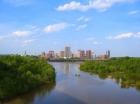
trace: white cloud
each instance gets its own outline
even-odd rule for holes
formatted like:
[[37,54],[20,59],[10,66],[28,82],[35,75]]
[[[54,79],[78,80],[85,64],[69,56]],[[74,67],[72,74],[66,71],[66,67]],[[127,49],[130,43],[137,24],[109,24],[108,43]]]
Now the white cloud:
[[129,33],[125,33],[119,34],[115,36],[111,36],[107,37],[107,39],[120,40],[131,38],[136,37],[136,38],[140,38],[140,32],[135,32],[137,33],[133,32],[127,32]]
[[73,1],[71,2],[58,7],[57,10],[59,11],[72,10],[82,10],[83,11],[87,9],[87,7],[86,6],[81,4],[80,2]]
[[22,43],[23,46],[28,46],[26,45],[30,44],[36,40],[37,39],[30,39],[28,40],[24,40]]
[[12,33],[14,36],[20,37],[23,37],[31,35],[33,33],[30,31],[21,31],[19,30]]
[[85,40],[89,41],[94,41],[96,39],[94,37],[90,37]]
[[44,30],[46,33],[56,32],[64,29],[69,25],[66,23],[58,23],[56,24],[52,24],[45,27]]
[[140,32],[137,32],[135,35],[135,37],[140,38]]
[[139,13],[139,11],[137,10],[133,10],[135,11],[131,11],[127,14],[132,15]]
[[89,2],[89,6],[92,8],[94,8],[98,10],[104,10],[102,11],[106,10],[116,4],[121,3],[128,3],[133,1],[135,0],[92,0]]
[[59,6],[58,6],[57,10],[60,11],[72,10],[76,10],[85,11],[91,9],[95,9],[99,10],[104,11],[111,7],[115,4],[120,3],[128,3],[136,0],[88,0],[90,1],[86,4],[81,4],[80,2],[72,1],[69,3]]
[[82,30],[83,29],[87,27],[87,24],[81,24],[83,25],[79,25],[76,29],[76,31]]
[[38,25],[27,25],[29,24],[25,25],[22,29],[32,31],[32,33],[35,33],[36,35],[36,33],[41,31],[42,30],[41,27],[36,26]]
[[82,21],[87,22],[91,19],[88,17],[86,17],[82,16],[78,18],[77,21]]
[[115,39],[124,39],[131,38],[134,34],[131,32],[127,33],[123,33],[118,35],[113,38]]
[[96,41],[91,42],[95,45],[99,45],[103,43]]
[[112,40],[113,38],[113,36],[107,36],[106,39]]
[[140,32],[137,32],[137,35],[140,35]]

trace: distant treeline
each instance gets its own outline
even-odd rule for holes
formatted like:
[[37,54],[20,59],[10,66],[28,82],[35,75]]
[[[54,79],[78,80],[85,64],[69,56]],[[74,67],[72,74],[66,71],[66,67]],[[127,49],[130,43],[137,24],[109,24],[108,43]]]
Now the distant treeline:
[[80,65],[80,70],[84,71],[89,72],[92,74],[98,74],[100,78],[104,78],[111,77],[116,79],[116,83],[117,82],[123,87],[135,87],[140,90],[140,58],[128,57],[121,57],[117,58],[111,58],[110,60],[98,61],[86,61]]
[[17,56],[12,55],[14,56],[0,56],[0,100],[2,100],[10,98],[23,93],[27,92],[31,89],[43,84],[55,83],[55,71],[53,67],[45,61],[45,60],[34,57],[26,56]]

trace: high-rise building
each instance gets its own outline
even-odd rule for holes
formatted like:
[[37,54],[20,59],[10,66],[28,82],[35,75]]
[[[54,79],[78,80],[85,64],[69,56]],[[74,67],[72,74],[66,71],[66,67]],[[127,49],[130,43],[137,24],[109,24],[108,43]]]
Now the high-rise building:
[[85,51],[83,50],[78,50],[78,56],[80,59],[84,59],[85,57]]
[[64,51],[60,51],[60,58],[64,58],[65,54],[65,52]]
[[55,56],[55,55],[54,51],[49,51],[47,55],[48,58],[54,58]]
[[110,50],[106,51],[106,54],[109,59],[110,57]]
[[86,53],[86,58],[88,59],[92,59],[93,58],[92,53],[92,51],[91,50],[87,50]]
[[64,58],[71,58],[71,51],[70,47],[65,47],[64,56]]

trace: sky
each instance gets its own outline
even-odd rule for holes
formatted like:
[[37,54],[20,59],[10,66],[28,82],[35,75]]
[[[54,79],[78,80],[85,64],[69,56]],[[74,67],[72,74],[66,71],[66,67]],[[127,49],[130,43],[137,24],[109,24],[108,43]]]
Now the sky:
[[89,49],[93,50],[97,55],[104,54],[107,50],[111,50],[111,57],[118,56],[129,56],[140,57],[140,0],[0,0],[0,54],[23,54],[26,50],[28,54],[33,54],[37,55],[44,51],[46,52],[50,50],[58,51],[63,50],[65,46],[70,46],[72,51],[75,52],[80,49],[88,50]]

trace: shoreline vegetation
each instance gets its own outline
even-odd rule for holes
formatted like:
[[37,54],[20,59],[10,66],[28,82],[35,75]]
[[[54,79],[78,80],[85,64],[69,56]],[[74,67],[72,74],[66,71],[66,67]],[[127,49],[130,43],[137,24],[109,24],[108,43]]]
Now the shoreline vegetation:
[[0,100],[1,102],[5,100],[10,99],[17,96],[25,93],[42,85],[47,84],[45,85],[54,84],[55,82],[55,70],[52,65],[48,64],[46,60],[40,59],[35,57],[27,56],[21,56],[15,55],[11,56],[6,55],[8,56],[0,56]]
[[121,88],[127,88],[134,87],[138,90],[140,91],[140,58],[128,57],[119,57],[117,58],[112,58],[108,60],[100,61],[96,60],[92,61],[87,61],[83,62],[80,66],[80,70],[87,72],[91,74],[95,74],[99,76],[99,77],[103,79],[110,78],[115,79],[115,81],[119,84]]

